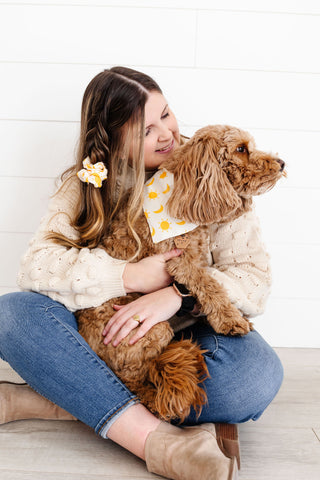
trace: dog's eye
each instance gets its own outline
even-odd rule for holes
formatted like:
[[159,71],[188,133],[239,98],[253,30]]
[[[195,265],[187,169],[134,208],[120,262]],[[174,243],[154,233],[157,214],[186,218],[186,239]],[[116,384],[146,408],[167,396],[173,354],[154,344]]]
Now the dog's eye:
[[237,148],[237,152],[242,153],[246,152],[247,150],[245,146],[243,145],[238,147]]

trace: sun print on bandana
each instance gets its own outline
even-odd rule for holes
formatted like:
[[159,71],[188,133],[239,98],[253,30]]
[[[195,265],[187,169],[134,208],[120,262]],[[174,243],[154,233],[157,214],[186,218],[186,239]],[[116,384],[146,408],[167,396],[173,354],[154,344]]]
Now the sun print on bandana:
[[167,210],[166,205],[171,193],[174,182],[173,174],[164,169],[160,169],[154,174],[152,178],[147,181],[144,187],[144,203],[143,207],[145,215],[149,225],[151,235],[154,243],[186,233],[196,228],[198,225],[174,218],[170,216]]

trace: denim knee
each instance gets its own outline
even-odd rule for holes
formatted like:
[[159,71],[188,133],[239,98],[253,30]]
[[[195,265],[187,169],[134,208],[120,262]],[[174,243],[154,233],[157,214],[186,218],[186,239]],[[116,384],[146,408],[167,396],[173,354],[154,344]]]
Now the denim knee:
[[205,357],[210,376],[204,383],[208,399],[208,403],[204,407],[198,420],[193,411],[186,423],[190,424],[208,422],[242,423],[251,419],[256,421],[274,398],[280,388],[283,378],[283,367],[277,355],[274,351],[257,332],[253,331],[242,337],[236,337],[219,335],[208,328],[198,327],[193,329],[193,337],[206,350]]
[[[235,353],[238,354],[238,358],[231,356],[232,367],[229,359],[229,366],[232,370],[227,377],[229,388],[220,391],[220,403],[224,408],[224,421],[232,423],[241,423],[250,420],[257,420],[262,414],[275,397],[281,386],[283,379],[283,367],[279,358],[275,351],[268,345],[256,331],[254,331],[244,337],[236,338],[234,343],[243,348],[241,353],[235,349]],[[220,345],[214,355],[215,359],[214,364],[211,368],[216,368],[216,363],[221,352],[224,357],[225,351],[221,346],[221,338],[217,340]],[[231,343],[228,347],[233,348]]]
[[261,382],[263,386],[261,390],[257,404],[255,408],[256,413],[252,412],[251,419],[255,421],[259,418],[274,399],[279,391],[283,381],[284,375],[284,371],[283,366],[278,356],[275,351],[270,348],[268,357],[268,361],[264,364],[264,368],[262,373]]
[[13,324],[10,312],[13,304],[13,300],[16,294],[14,293],[10,293],[1,296],[0,299],[0,359],[6,360],[4,356],[3,350],[2,346],[7,345],[10,340],[10,332],[16,328]]
[[44,299],[48,298],[33,292],[12,292],[4,295],[0,297],[0,355],[2,359],[6,360],[4,350],[8,350],[16,348],[19,348],[19,338],[24,335],[28,334],[27,330],[28,322],[34,303],[34,298],[38,297]]

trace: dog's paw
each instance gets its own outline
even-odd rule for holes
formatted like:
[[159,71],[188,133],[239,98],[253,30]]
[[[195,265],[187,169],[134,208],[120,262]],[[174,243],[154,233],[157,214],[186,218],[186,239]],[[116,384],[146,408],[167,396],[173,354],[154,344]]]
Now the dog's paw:
[[239,321],[236,321],[232,326],[229,332],[229,335],[245,335],[250,332],[251,328],[251,324],[245,317],[241,317],[243,318]]
[[254,326],[253,322],[251,322],[248,320],[247,320],[249,324],[250,331],[253,331],[254,330]]
[[217,333],[220,333],[224,335],[246,335],[252,329],[252,325],[246,318],[242,316],[238,309],[233,306],[220,312],[219,319],[215,316],[208,315],[207,319]]

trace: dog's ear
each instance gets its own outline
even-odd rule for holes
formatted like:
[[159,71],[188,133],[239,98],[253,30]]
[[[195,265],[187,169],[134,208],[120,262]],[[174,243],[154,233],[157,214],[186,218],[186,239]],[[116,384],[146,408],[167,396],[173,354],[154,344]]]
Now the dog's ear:
[[219,148],[212,136],[208,135],[204,137],[196,137],[185,144],[179,151],[175,159],[175,165],[171,165],[174,176],[174,187],[170,198],[167,205],[169,213],[174,217],[198,224],[203,225],[225,221],[242,205],[239,197],[230,183],[225,173],[220,166],[217,157]]

